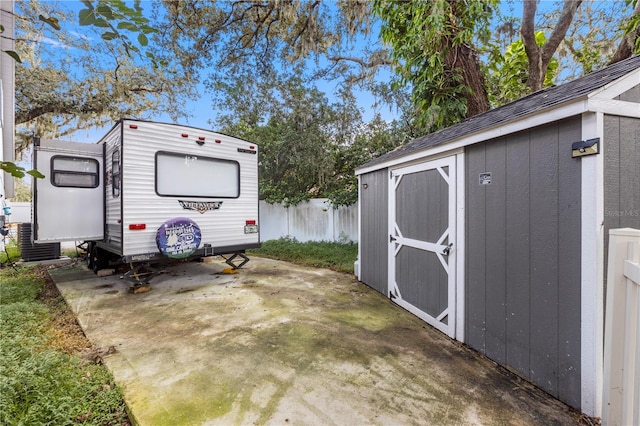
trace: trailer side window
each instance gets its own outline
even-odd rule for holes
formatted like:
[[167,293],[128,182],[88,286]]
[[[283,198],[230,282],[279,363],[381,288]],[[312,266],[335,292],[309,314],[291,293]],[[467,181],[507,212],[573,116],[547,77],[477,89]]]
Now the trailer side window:
[[237,198],[240,194],[240,167],[238,162],[194,155],[165,152],[156,152],[156,191],[158,195],[163,196],[222,198]]
[[99,162],[95,159],[70,156],[53,156],[51,159],[51,182],[53,186],[61,187],[95,188],[99,186]]
[[115,150],[112,155],[112,194],[114,198],[119,197],[120,193],[120,179],[121,175],[120,166],[120,154],[119,150]]

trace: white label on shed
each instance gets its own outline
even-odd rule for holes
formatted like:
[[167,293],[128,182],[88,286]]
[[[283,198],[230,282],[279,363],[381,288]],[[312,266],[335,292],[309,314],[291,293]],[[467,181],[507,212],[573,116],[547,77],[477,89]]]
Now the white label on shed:
[[485,172],[479,174],[479,184],[482,185],[490,185],[491,183],[491,172]]

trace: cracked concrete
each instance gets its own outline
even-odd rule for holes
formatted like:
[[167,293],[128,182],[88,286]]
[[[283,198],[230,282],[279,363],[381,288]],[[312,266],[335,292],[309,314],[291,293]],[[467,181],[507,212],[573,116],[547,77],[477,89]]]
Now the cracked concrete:
[[575,424],[579,416],[565,405],[452,340],[348,275],[321,269],[303,267],[284,262],[254,257],[237,275],[223,275],[224,263],[178,263],[153,280],[151,292],[136,295],[127,293],[128,284],[117,276],[97,277],[81,265],[62,267],[49,272],[95,347],[116,349],[103,359],[122,389],[133,420],[141,425],[248,425],[252,424],[301,425],[490,425]]

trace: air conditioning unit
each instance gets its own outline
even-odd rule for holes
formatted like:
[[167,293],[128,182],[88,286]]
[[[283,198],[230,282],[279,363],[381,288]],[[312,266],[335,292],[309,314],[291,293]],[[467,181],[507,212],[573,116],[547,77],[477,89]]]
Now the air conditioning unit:
[[24,261],[33,261],[55,259],[59,259],[61,251],[59,242],[55,243],[35,244],[32,243],[32,223],[20,223],[18,227],[18,244],[21,251],[21,256]]

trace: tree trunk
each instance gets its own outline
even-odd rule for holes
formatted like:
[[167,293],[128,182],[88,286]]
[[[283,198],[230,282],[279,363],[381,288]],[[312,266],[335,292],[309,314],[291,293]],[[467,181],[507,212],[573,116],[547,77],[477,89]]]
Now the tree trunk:
[[[610,64],[616,63],[633,55],[636,41],[640,36],[640,25],[636,29],[626,34],[625,35],[620,42],[617,49],[609,63]],[[640,15],[640,1],[638,1],[634,10],[632,16]]]
[[483,74],[479,64],[479,60],[475,51],[467,45],[462,45],[454,48],[447,53],[445,59],[447,69],[453,72],[462,74],[462,84],[466,85],[470,90],[464,94],[466,100],[467,108],[466,118],[488,111],[490,107]]
[[561,14],[555,27],[551,35],[544,45],[538,47],[535,37],[534,23],[537,4],[535,0],[523,1],[523,18],[522,22],[521,33],[524,45],[528,58],[528,79],[527,83],[532,93],[542,89],[547,69],[553,55],[556,51],[559,45],[565,37],[574,15],[583,0],[565,0]]

